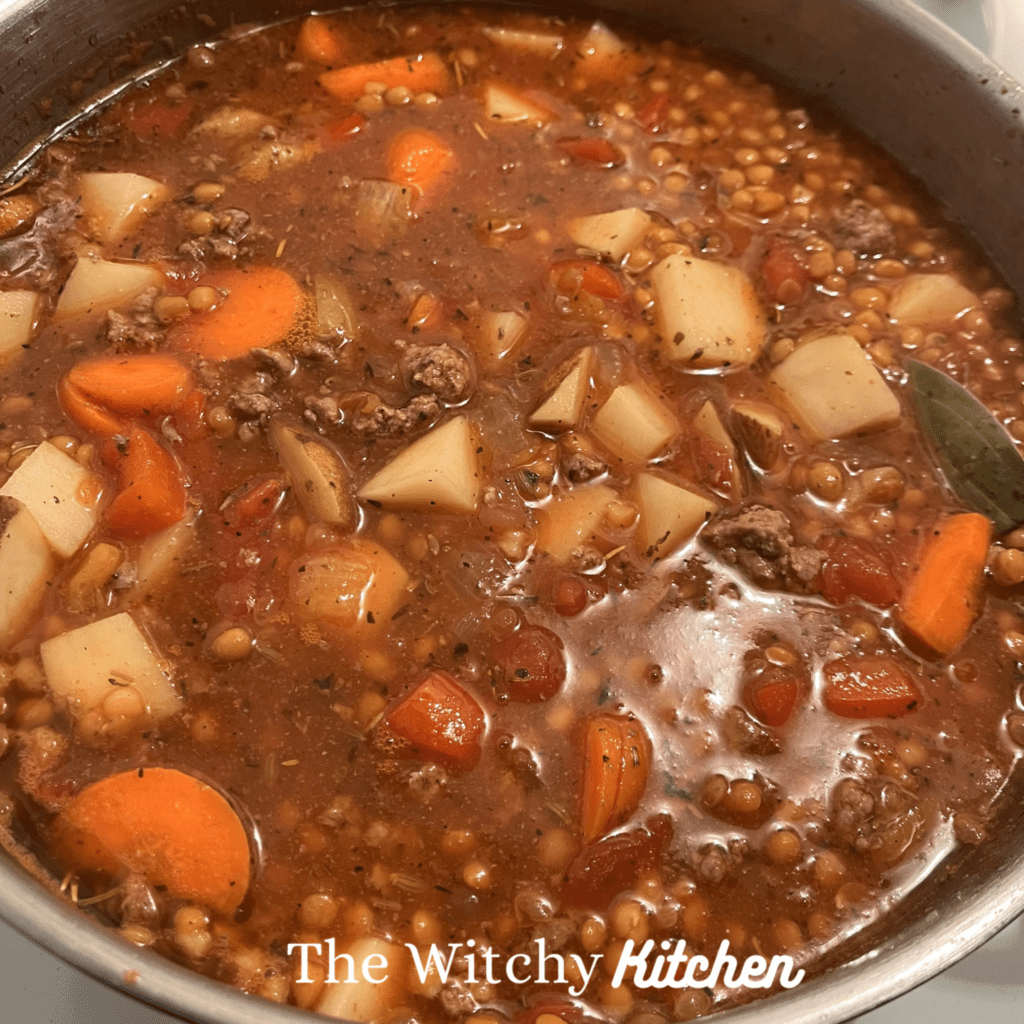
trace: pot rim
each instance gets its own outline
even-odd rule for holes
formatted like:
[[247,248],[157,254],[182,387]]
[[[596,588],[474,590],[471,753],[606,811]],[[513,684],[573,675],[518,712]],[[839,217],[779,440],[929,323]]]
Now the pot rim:
[[[983,944],[1024,911],[1024,850],[1011,862],[1001,865],[979,888],[973,900],[956,899],[954,910],[942,915],[935,909],[856,959],[832,969],[795,989],[714,1015],[719,1024],[836,1024],[864,1013],[919,986]],[[24,936],[91,977],[146,1004],[198,1024],[311,1024],[310,1012],[249,996],[224,983],[213,981],[151,951],[134,947],[41,884],[4,852],[0,856],[0,917]],[[980,97],[1004,107],[1008,116],[1019,118],[1024,99],[1024,87],[931,13],[906,0],[851,0],[918,39],[952,65],[972,76]],[[40,6],[39,0],[0,0],[0,21],[18,19]],[[103,92],[117,93],[117,85]],[[63,129],[75,118],[62,121]]]

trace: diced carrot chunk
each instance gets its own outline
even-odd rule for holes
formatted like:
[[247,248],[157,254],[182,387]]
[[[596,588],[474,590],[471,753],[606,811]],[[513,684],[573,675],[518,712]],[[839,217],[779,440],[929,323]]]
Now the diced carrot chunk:
[[599,137],[567,138],[557,141],[557,146],[578,162],[608,168],[619,166],[625,163],[625,156],[621,150],[607,139]]
[[824,665],[826,706],[835,714],[847,718],[900,717],[915,709],[921,701],[921,693],[910,673],[892,657],[883,655],[853,656],[836,659]]
[[280,269],[262,266],[241,270],[225,270],[205,275],[199,283],[227,293],[209,312],[196,312],[176,322],[169,336],[173,345],[206,358],[223,361],[246,356],[252,348],[272,346],[282,341],[294,327],[306,300],[303,291],[291,275]]
[[105,511],[106,524],[114,535],[126,538],[139,539],[179,521],[186,512],[186,491],[183,476],[176,460],[151,435],[132,425],[127,436],[127,444],[122,447],[110,437],[103,448],[103,460],[118,473],[120,491]]
[[381,739],[398,753],[436,762],[453,770],[466,771],[475,767],[482,753],[481,742],[486,726],[486,716],[477,701],[448,673],[438,670],[432,672],[415,687],[412,692],[388,713],[381,727]]
[[610,269],[598,263],[585,260],[567,260],[554,263],[551,268],[552,279],[556,287],[567,294],[575,294],[581,290],[597,297],[613,300],[621,299],[625,292],[622,282]]
[[899,601],[900,587],[888,564],[876,547],[864,539],[852,537],[835,537],[827,540],[822,545],[829,556],[821,571],[821,588],[823,596],[832,604],[841,606],[854,597],[881,607],[888,607]]
[[91,399],[65,376],[58,383],[57,393],[61,405],[66,414],[82,428],[101,435],[108,436],[119,433],[123,433],[126,428],[126,421],[116,416],[99,404]]
[[651,756],[650,740],[640,723],[629,717],[606,714],[590,717],[586,723],[581,817],[584,839],[592,841],[627,820],[636,811],[646,788]]
[[355,65],[326,72],[319,77],[319,83],[329,94],[342,101],[351,102],[363,95],[367,83],[378,82],[390,87],[404,86],[416,93],[422,92],[445,93],[450,88],[451,75],[447,66],[438,54],[432,52],[413,56],[399,57],[374,63]]
[[337,66],[344,62],[346,54],[346,48],[340,32],[327,18],[314,15],[306,18],[301,25],[296,42],[297,52],[301,59],[328,66]]
[[134,873],[143,876],[150,884],[166,889],[172,899],[191,901],[229,915],[241,905],[249,885],[251,857],[248,837],[239,817],[220,793],[190,775],[168,768],[139,768],[113,775],[87,786],[65,806],[54,823],[52,832],[56,854],[67,866],[104,885]]
[[950,518],[936,525],[927,540],[917,569],[904,594],[899,615],[901,627],[909,642],[927,653],[948,656],[963,642],[981,610],[982,586],[992,527],[989,518],[976,513],[964,513]]
[[388,179],[398,184],[412,186],[422,195],[438,184],[441,178],[455,167],[456,160],[453,151],[436,135],[421,129],[408,129],[398,134],[392,141],[388,155]]
[[90,399],[109,410],[134,416],[154,413],[163,414],[171,412],[183,402],[192,389],[192,374],[176,357],[162,353],[150,354],[107,356],[85,360],[75,365],[67,375],[68,382]]

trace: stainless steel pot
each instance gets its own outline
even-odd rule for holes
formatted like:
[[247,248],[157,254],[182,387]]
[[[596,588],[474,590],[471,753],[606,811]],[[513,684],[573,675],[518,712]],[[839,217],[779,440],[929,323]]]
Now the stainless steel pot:
[[[649,25],[736,53],[768,75],[833,108],[897,157],[977,240],[1017,293],[1024,295],[1024,90],[971,46],[905,0],[600,0],[596,4],[639,26]],[[272,20],[303,12],[310,0],[209,0],[184,6],[172,0],[0,0],[0,56],[5,70],[0,83],[0,167],[13,160],[14,173],[30,159],[39,138],[69,119],[83,96],[117,89],[115,82],[144,63],[167,58],[182,46],[208,38],[234,23]],[[793,991],[714,1018],[721,1024],[837,1024],[911,989],[969,953],[1024,910],[1024,772],[1018,771],[1001,798],[999,822],[986,846],[958,849],[885,921],[863,933],[827,973]],[[197,1024],[280,1024],[310,1020],[307,1014],[248,997],[128,945],[43,888],[8,858],[0,856],[0,914],[22,933],[103,982]],[[574,4],[550,0],[563,10]]]

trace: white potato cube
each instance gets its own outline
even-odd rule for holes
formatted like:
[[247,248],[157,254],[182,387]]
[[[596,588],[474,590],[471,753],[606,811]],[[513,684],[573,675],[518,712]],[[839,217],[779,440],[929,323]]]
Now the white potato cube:
[[51,638],[40,645],[40,653],[49,686],[54,693],[64,699],[75,716],[80,717],[93,708],[101,706],[116,687],[134,687],[149,714],[158,719],[173,715],[181,706],[182,698],[152,647],[129,613],[123,612]]
[[513,51],[531,53],[539,56],[553,58],[563,49],[564,41],[561,35],[510,29],[494,26],[487,26],[482,29],[484,36],[496,44]]
[[477,450],[478,442],[466,416],[457,416],[443,424],[435,427],[400,452],[357,492],[361,500],[392,511],[448,514],[474,514],[480,501],[481,481]]
[[586,216],[574,219],[568,225],[569,236],[576,245],[593,251],[616,263],[620,262],[628,253],[642,242],[652,223],[650,216],[638,208],[632,207],[606,213]]
[[5,651],[18,640],[40,605],[55,571],[55,560],[52,550],[31,514],[21,503],[10,497],[0,497],[0,652]]
[[527,317],[519,311],[492,311],[483,312],[475,327],[474,336],[476,351],[485,369],[497,369],[502,360],[513,351],[526,334],[529,322]]
[[543,125],[554,117],[551,111],[518,92],[501,85],[490,83],[484,87],[483,99],[485,115],[490,123]]
[[56,552],[66,558],[76,552],[95,527],[99,517],[99,500],[102,488],[98,477],[48,442],[43,442],[28,457],[0,489],[0,496],[10,496],[22,502],[36,520],[45,537]]
[[661,451],[678,432],[679,426],[676,417],[660,398],[643,383],[635,382],[618,386],[593,418],[591,424],[594,436],[608,449],[624,461],[645,462]]
[[115,244],[121,241],[136,227],[146,215],[170,197],[170,191],[167,186],[153,179],[129,172],[93,172],[82,174],[78,180],[80,206],[92,236],[107,244]]
[[564,495],[553,499],[538,512],[537,551],[545,552],[557,563],[565,563],[577,547],[590,544],[604,525],[605,513],[610,503],[618,499],[618,492],[604,485],[595,485],[579,489],[575,489]]
[[548,384],[544,397],[528,420],[529,427],[554,433],[574,429],[581,417],[584,402],[590,389],[594,352],[593,347],[587,346],[579,351],[556,370]]
[[769,391],[780,404],[789,410],[806,431],[810,440],[836,439],[893,426],[901,419],[899,402],[871,360],[850,335],[840,334],[817,339],[797,348],[768,378]]
[[667,360],[692,368],[737,367],[748,365],[757,358],[766,339],[767,323],[761,304],[748,277],[739,269],[707,260],[676,254],[661,261],[651,271],[657,325]]
[[901,326],[934,327],[948,326],[965,311],[981,305],[977,295],[962,285],[953,274],[914,274],[905,278],[894,287],[888,308],[888,316]]
[[196,515],[189,510],[181,520],[145,538],[140,547],[137,559],[137,578],[129,593],[129,598],[133,600],[143,600],[157,589],[176,570],[180,570],[184,564],[184,558],[195,537]]
[[718,508],[716,503],[701,495],[652,473],[640,473],[634,483],[634,492],[640,512],[637,541],[641,554],[654,559],[664,558],[696,533],[701,526]]
[[391,944],[376,936],[368,936],[339,947],[334,979],[337,984],[327,984],[316,1008],[318,1014],[364,1024],[382,1020],[388,1010],[399,1004],[405,992],[407,978],[410,972],[409,954],[404,947]]
[[163,275],[156,267],[138,263],[116,263],[80,256],[63,288],[54,313],[54,321],[103,315],[108,311],[126,306],[149,287],[161,287],[164,281]]
[[405,598],[409,577],[402,565],[378,543],[362,538],[354,538],[336,547],[311,553],[293,564],[290,572],[289,593],[303,617],[329,623],[351,632],[367,633],[384,629]]
[[37,318],[41,297],[35,292],[23,290],[0,292],[0,363],[11,357],[22,352],[24,346],[29,344]]
[[637,56],[624,41],[601,22],[595,22],[577,47],[576,68],[586,74],[598,78],[607,78],[616,77],[636,67],[638,62]]

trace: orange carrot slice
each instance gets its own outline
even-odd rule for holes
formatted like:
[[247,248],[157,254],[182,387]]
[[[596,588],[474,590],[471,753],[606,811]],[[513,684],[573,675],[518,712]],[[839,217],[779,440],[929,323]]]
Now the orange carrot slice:
[[636,811],[646,788],[651,756],[650,741],[642,726],[636,721],[627,717],[604,714],[587,719],[584,750],[584,773],[581,814],[584,837],[589,843],[625,821]]
[[175,459],[145,431],[133,425],[127,434],[127,444],[121,447],[111,438],[105,444],[103,458],[118,473],[120,490],[105,512],[105,519],[111,532],[120,537],[138,539],[178,522],[186,512],[186,494],[183,476]]
[[330,94],[341,101],[352,102],[364,94],[366,83],[377,82],[390,87],[404,86],[416,93],[422,92],[445,93],[451,86],[451,72],[437,53],[430,52],[424,54],[395,58],[374,63],[355,65],[326,72],[318,78],[319,84]]
[[126,421],[116,416],[91,399],[65,376],[58,383],[57,392],[60,403],[66,414],[80,426],[94,433],[106,436],[124,432],[126,428]]
[[486,727],[485,715],[477,701],[448,673],[438,670],[432,672],[415,687],[413,691],[391,710],[382,724],[382,740],[397,738],[396,748],[410,755],[432,761],[453,769],[463,771],[473,769],[481,756],[481,739]]
[[834,714],[848,718],[900,717],[915,709],[921,701],[921,694],[911,674],[892,657],[881,655],[837,658],[824,666],[826,705]]
[[311,15],[304,20],[298,34],[296,44],[297,52],[301,59],[328,66],[337,66],[345,61],[346,48],[341,34],[326,18]]
[[398,134],[392,141],[388,156],[388,178],[397,184],[408,185],[418,190],[420,194],[426,193],[439,182],[444,175],[454,168],[456,161],[454,152],[436,135],[421,129],[408,129]]
[[165,887],[171,898],[188,900],[228,915],[234,912],[243,900],[250,881],[250,849],[246,831],[234,810],[217,791],[179,770],[162,768],[141,768],[110,776],[83,789],[61,812],[53,826],[54,847],[63,863],[101,885],[130,874],[142,874],[151,885]]
[[947,519],[936,526],[927,541],[916,572],[907,588],[900,606],[900,622],[909,642],[928,652],[944,657],[953,652],[965,639],[981,609],[982,585],[991,533],[991,521],[978,513],[964,513]]
[[72,368],[67,375],[67,382],[94,402],[108,410],[133,415],[170,413],[183,402],[192,388],[192,376],[188,368],[172,355],[158,353],[154,354],[108,356],[84,360]]
[[178,321],[170,335],[171,344],[209,359],[223,361],[245,356],[252,348],[273,346],[283,340],[293,327],[306,299],[298,283],[286,271],[268,267],[255,267],[247,270],[226,270],[206,275],[199,283],[226,292],[226,296],[211,311],[195,313]]

